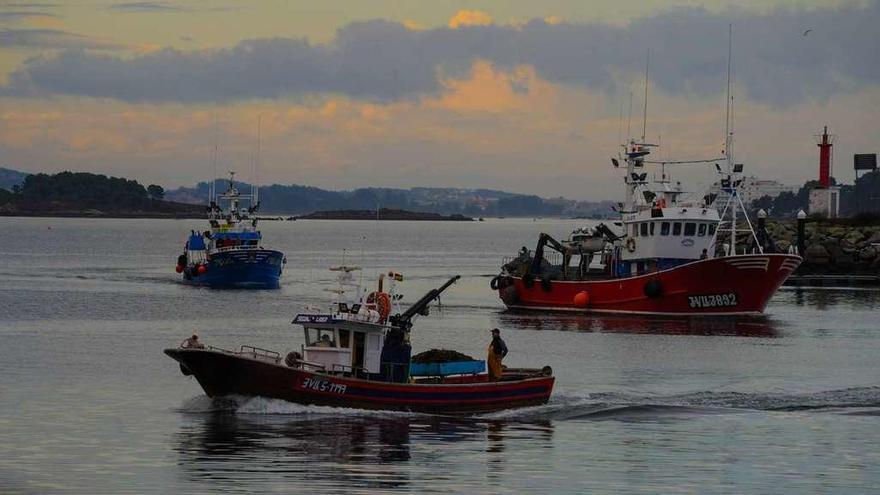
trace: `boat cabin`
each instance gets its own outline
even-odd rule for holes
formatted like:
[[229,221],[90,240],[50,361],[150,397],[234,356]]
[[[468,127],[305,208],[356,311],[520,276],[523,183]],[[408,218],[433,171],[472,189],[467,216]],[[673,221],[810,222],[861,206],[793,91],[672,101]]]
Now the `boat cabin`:
[[669,268],[706,257],[713,257],[716,231],[720,220],[718,212],[715,208],[689,204],[663,208],[652,208],[625,214],[623,218],[625,233],[622,249],[617,250],[616,263],[617,276],[635,275]]
[[350,309],[346,303],[339,303],[339,311],[335,314],[298,314],[292,323],[303,325],[305,342],[302,348],[303,363],[329,372],[350,373],[354,376],[366,376],[370,374],[379,374],[381,370],[381,359],[387,326],[378,322],[377,313],[354,303]]

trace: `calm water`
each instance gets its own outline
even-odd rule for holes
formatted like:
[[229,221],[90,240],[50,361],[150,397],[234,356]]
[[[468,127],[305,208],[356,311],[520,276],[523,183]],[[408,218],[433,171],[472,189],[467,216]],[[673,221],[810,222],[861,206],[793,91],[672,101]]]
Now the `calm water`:
[[[533,243],[541,230],[563,236],[577,224],[573,221],[492,220],[479,223],[267,222],[262,225],[268,245],[283,249],[289,259],[281,290],[264,292],[214,291],[181,285],[172,268],[187,231],[204,226],[198,221],[0,218],[0,493],[195,493],[248,492],[375,493],[379,492],[450,493],[867,493],[880,491],[880,291],[783,290],[771,302],[766,318],[723,321],[566,316],[543,317],[507,313],[487,287],[501,257]],[[245,343],[282,351],[299,348],[303,335],[288,322],[299,310],[327,304],[334,277],[326,268],[344,261],[365,266],[364,276],[371,284],[378,270],[396,269],[407,277],[403,290],[409,303],[456,272],[464,278],[442,297],[443,308],[418,321],[413,337],[415,351],[444,346],[482,357],[489,339],[488,328],[500,327],[511,351],[506,363],[513,366],[554,366],[558,384],[548,406],[467,419],[302,407],[264,399],[212,401],[161,352],[196,330],[207,343],[229,348]]]

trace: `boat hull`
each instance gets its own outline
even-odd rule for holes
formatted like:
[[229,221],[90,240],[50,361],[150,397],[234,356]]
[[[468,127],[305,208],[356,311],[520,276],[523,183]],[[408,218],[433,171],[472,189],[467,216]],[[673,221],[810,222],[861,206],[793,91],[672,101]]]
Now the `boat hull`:
[[[508,308],[525,310],[678,315],[752,315],[762,313],[771,297],[801,262],[800,256],[784,254],[755,254],[730,256],[696,261],[658,272],[625,278],[580,281],[546,280],[535,279],[530,283],[521,277],[501,276],[498,281],[498,294]],[[588,297],[580,296],[576,302],[576,295],[585,291]]]
[[206,273],[200,274],[184,272],[184,280],[188,283],[207,286],[214,288],[241,288],[274,289],[279,288],[284,258],[283,253],[274,250],[262,249],[251,249],[247,250],[236,250],[214,253],[210,255]]
[[213,397],[232,395],[257,396],[279,399],[298,404],[378,410],[388,410],[460,415],[476,414],[543,404],[549,400],[555,377],[545,376],[509,381],[442,384],[391,383],[329,375],[286,366],[281,360],[259,358],[221,350],[180,348],[164,350],[166,354],[180,363],[182,372],[195,376],[207,395]]

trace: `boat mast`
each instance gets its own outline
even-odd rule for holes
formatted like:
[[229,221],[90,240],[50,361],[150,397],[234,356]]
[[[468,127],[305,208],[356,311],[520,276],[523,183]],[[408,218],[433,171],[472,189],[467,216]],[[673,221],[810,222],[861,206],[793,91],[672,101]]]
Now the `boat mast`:
[[261,155],[261,115],[258,115],[257,144],[257,152],[254,166],[252,190],[251,195],[252,193],[252,207],[256,208],[258,201],[259,186],[258,185],[258,176],[257,176],[259,168]]
[[218,126],[218,119],[215,112],[214,133],[214,138],[212,158],[212,172],[211,183],[209,189],[209,204],[215,202],[216,198],[216,187],[217,165],[219,158]]
[[642,143],[646,143],[646,127],[647,119],[648,97],[648,77],[649,71],[650,51],[648,48],[646,56],[646,67],[645,74],[644,101],[643,118],[643,122]]
[[[727,168],[728,180],[732,180],[733,162],[732,152],[731,148],[732,144],[731,125],[730,117],[731,113],[731,76],[732,54],[732,24],[729,24],[729,43],[727,71],[726,110],[725,137],[725,154],[727,158]],[[735,203],[732,210],[731,231],[731,251],[736,256],[736,239],[737,209]],[[735,185],[731,182],[731,196],[738,196]],[[734,198],[730,198],[729,201]]]

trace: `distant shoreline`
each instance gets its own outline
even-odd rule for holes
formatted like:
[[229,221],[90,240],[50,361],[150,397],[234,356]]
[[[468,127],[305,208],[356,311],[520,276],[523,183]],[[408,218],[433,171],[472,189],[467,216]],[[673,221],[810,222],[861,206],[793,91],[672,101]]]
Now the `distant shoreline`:
[[96,213],[82,212],[60,211],[46,211],[44,212],[0,212],[0,217],[11,218],[15,217],[28,218],[83,218],[106,219],[175,219],[186,220],[191,219],[204,220],[204,215],[197,216],[190,214],[146,213],[134,212],[106,212]]
[[470,222],[475,221],[473,218],[458,214],[448,215],[443,215],[435,213],[417,212],[403,210],[383,209],[377,210],[342,210],[320,211],[297,217],[296,220],[371,220],[410,221],[465,221]]

